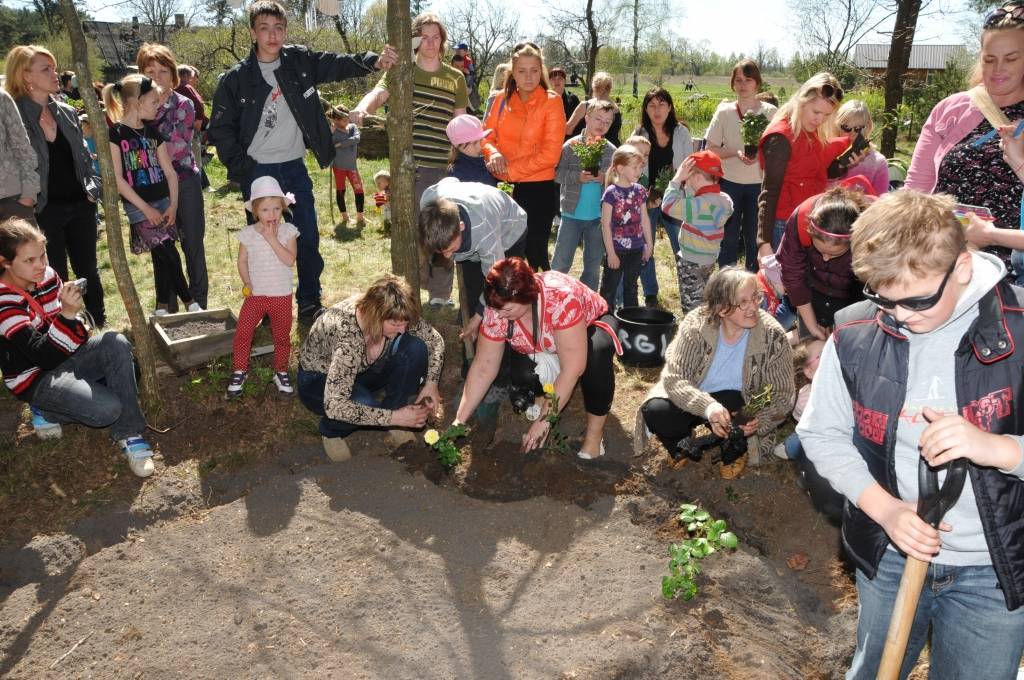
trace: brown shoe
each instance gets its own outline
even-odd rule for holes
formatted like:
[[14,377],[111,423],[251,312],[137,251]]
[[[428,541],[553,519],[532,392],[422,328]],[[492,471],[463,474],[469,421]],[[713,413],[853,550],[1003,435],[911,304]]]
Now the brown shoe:
[[720,475],[722,479],[733,480],[741,476],[747,465],[747,454],[744,454],[730,465],[722,464],[720,468]]
[[345,438],[339,437],[322,437],[323,446],[326,454],[331,461],[338,462],[348,461],[351,457],[351,453],[349,445]]

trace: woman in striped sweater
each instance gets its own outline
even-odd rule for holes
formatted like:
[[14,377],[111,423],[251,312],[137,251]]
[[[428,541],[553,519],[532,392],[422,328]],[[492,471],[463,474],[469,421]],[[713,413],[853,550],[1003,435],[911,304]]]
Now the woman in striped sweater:
[[122,334],[110,332],[90,337],[88,327],[77,317],[84,305],[81,283],[64,285],[54,270],[48,266],[45,236],[25,220],[15,219],[0,223],[0,367],[6,387],[19,399],[30,404],[34,415],[34,424],[54,436],[59,436],[59,423],[78,423],[93,427],[109,427],[111,436],[137,476],[146,477],[153,473],[152,450],[141,435],[146,425],[140,406],[130,344]]

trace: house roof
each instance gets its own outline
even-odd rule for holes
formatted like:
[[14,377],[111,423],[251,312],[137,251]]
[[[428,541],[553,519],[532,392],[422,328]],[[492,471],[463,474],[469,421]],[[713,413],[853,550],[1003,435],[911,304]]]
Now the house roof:
[[[909,69],[918,69],[944,70],[949,59],[958,53],[966,51],[966,45],[915,45],[911,49]],[[854,63],[858,68],[883,69],[887,68],[890,44],[859,44],[855,46]]]

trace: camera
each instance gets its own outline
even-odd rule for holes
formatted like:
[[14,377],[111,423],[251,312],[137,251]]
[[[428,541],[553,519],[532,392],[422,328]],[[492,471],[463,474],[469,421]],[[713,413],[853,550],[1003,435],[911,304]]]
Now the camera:
[[509,397],[513,410],[518,414],[522,414],[526,413],[535,405],[535,401],[538,394],[535,390],[530,387],[513,383],[508,388]]
[[78,288],[82,295],[86,295],[88,281],[84,278],[78,278],[70,283]]
[[734,424],[725,438],[712,434],[696,437],[691,435],[680,440],[671,454],[673,460],[678,461],[685,457],[696,462],[702,459],[704,451],[715,446],[720,446],[720,452],[721,462],[725,465],[732,464],[746,453],[748,449],[747,441],[741,428]]

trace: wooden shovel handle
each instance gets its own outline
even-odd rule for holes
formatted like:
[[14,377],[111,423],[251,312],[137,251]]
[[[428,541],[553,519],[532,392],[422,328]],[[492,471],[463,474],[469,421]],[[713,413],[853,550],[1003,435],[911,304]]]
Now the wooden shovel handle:
[[929,563],[907,556],[906,561],[888,630],[878,673],[877,680],[897,680],[905,657],[906,647],[922,589],[927,573]]

